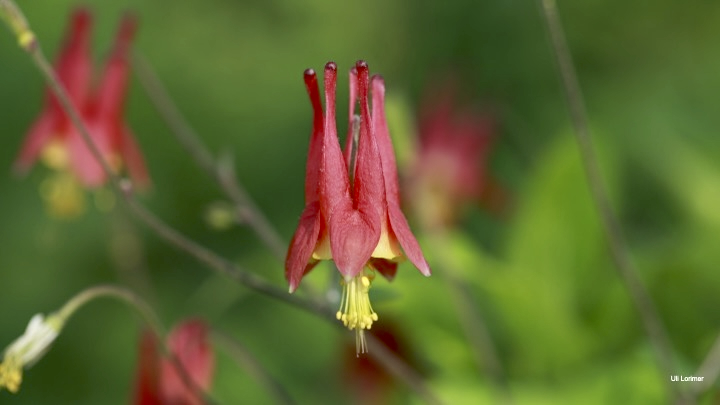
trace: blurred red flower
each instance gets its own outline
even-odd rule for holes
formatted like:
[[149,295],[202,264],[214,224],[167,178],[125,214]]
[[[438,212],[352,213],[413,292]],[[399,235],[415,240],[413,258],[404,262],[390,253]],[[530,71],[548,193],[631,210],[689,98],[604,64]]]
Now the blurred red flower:
[[[125,167],[130,175],[140,186],[147,185],[149,181],[143,157],[129,128],[124,121],[123,113],[128,84],[128,61],[131,42],[137,27],[136,19],[128,14],[122,19],[113,48],[102,75],[92,87],[92,65],[89,48],[92,17],[87,9],[78,9],[71,15],[69,29],[55,66],[58,79],[64,85],[73,104],[78,111],[95,144],[115,171]],[[47,88],[43,110],[30,128],[14,166],[17,172],[26,173],[38,159],[55,171],[55,201],[49,202],[58,204],[57,209],[62,210],[64,202],[70,210],[73,204],[62,201],[62,197],[73,197],[67,188],[74,185],[76,189],[95,188],[104,184],[107,177],[100,164],[95,158],[51,91]]]
[[457,221],[464,207],[470,203],[486,200],[492,209],[497,209],[495,202],[488,200],[501,197],[487,174],[487,161],[495,131],[493,120],[487,115],[480,114],[467,107],[457,105],[455,86],[448,85],[428,98],[421,111],[419,126],[419,149],[408,171],[406,194],[414,210],[425,229],[435,229],[452,225]]
[[[203,321],[195,319],[186,321],[176,326],[169,335],[167,341],[170,356],[164,355],[157,336],[149,331],[144,332],[141,338],[135,395],[135,404],[140,405],[169,404],[183,405],[202,404],[202,393],[207,391],[211,384],[214,368],[214,354],[208,342],[208,329]],[[181,366],[185,375],[181,374]]]

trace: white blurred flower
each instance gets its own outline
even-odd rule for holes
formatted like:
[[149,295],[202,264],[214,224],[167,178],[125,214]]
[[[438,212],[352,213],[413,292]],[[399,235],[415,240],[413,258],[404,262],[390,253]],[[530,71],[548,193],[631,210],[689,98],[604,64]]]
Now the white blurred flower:
[[54,314],[46,318],[41,314],[36,314],[30,321],[23,335],[10,344],[5,350],[3,360],[0,364],[0,389],[5,388],[9,391],[14,393],[18,391],[22,380],[22,372],[24,368],[29,368],[34,364],[47,352],[59,333],[64,322],[62,318]]

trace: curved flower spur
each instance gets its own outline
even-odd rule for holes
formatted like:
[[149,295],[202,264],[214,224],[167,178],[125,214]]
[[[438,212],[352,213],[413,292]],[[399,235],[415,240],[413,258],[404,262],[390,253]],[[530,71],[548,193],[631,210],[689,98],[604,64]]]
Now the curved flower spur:
[[[325,111],[323,115],[316,73],[311,69],[305,70],[304,77],[313,110],[313,126],[306,170],[305,193],[306,205],[289,248],[285,265],[285,274],[293,293],[302,279],[320,260],[333,260],[342,276],[343,294],[337,317],[351,330],[356,331],[358,353],[367,351],[364,333],[378,317],[371,307],[368,294],[376,270],[391,281],[397,270],[398,262],[408,258],[424,276],[430,276],[430,269],[400,207],[398,179],[394,152],[390,138],[384,110],[384,81],[378,74],[370,80],[367,63],[359,60],[350,73],[350,123],[357,122],[355,114],[356,102],[360,103],[360,109],[356,151],[352,128],[349,135],[345,152],[341,151],[336,128],[335,103],[337,68],[334,62],[326,63],[324,75]],[[372,112],[369,105],[369,86],[372,86]]]

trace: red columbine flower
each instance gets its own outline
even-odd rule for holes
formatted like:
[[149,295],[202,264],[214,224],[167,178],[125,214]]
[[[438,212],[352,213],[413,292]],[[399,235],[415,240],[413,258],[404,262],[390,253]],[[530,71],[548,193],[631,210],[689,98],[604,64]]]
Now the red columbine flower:
[[[202,393],[208,390],[211,384],[214,367],[214,356],[211,348],[208,343],[207,327],[203,321],[197,320],[190,320],[176,326],[168,336],[167,345],[171,355],[175,357],[175,361],[164,354],[162,349],[158,347],[158,338],[151,332],[145,332],[141,338],[135,397],[135,404],[140,405],[169,404],[202,404]],[[179,366],[185,371],[185,376],[180,374]]]
[[344,278],[342,302],[338,317],[350,330],[356,330],[358,341],[358,351],[365,351],[363,329],[369,329],[377,317],[370,305],[368,292],[376,270],[390,279],[395,275],[398,261],[406,257],[426,276],[430,276],[430,269],[400,207],[396,162],[384,112],[384,81],[379,75],[372,78],[372,113],[370,109],[368,97],[370,81],[367,63],[360,60],[350,74],[350,123],[355,120],[355,105],[359,100],[360,110],[356,150],[353,141],[353,130],[349,133],[345,154],[341,151],[338,139],[335,116],[336,65],[331,61],[326,65],[324,78],[326,111],[323,115],[316,73],[310,69],[305,71],[305,82],[314,113],[313,126],[306,171],[305,193],[306,205],[288,251],[285,274],[292,292],[297,288],[303,276],[320,260],[333,260]]
[[[128,82],[128,61],[130,44],[136,29],[136,20],[128,14],[122,20],[111,55],[95,87],[91,89],[92,68],[89,50],[90,42],[91,16],[87,10],[79,9],[72,14],[69,31],[55,66],[58,78],[65,87],[73,104],[79,112],[94,142],[113,169],[118,170],[124,165],[134,180],[142,185],[149,181],[142,156],[130,130],[123,120],[123,112]],[[81,187],[95,188],[104,184],[107,176],[49,88],[46,93],[44,109],[31,127],[14,166],[21,173],[27,172],[38,158],[55,172],[55,176],[46,187],[45,193],[53,210],[60,215],[78,213],[77,202],[82,202],[82,194],[78,197]]]
[[487,174],[486,165],[493,135],[493,124],[490,117],[479,115],[468,109],[461,110],[457,108],[453,86],[448,86],[428,99],[423,109],[419,126],[419,149],[410,169],[407,192],[418,217],[427,229],[435,229],[453,224],[462,208],[469,202],[502,197],[501,195],[491,195],[496,187]]

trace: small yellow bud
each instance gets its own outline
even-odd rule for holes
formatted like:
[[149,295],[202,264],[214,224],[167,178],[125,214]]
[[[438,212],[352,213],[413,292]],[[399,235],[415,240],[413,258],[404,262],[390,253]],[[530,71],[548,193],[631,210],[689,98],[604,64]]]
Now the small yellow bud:
[[4,20],[7,25],[13,32],[16,36],[20,47],[27,51],[33,50],[36,43],[34,34],[31,30],[24,15],[14,2],[8,1],[0,1],[0,19]]

